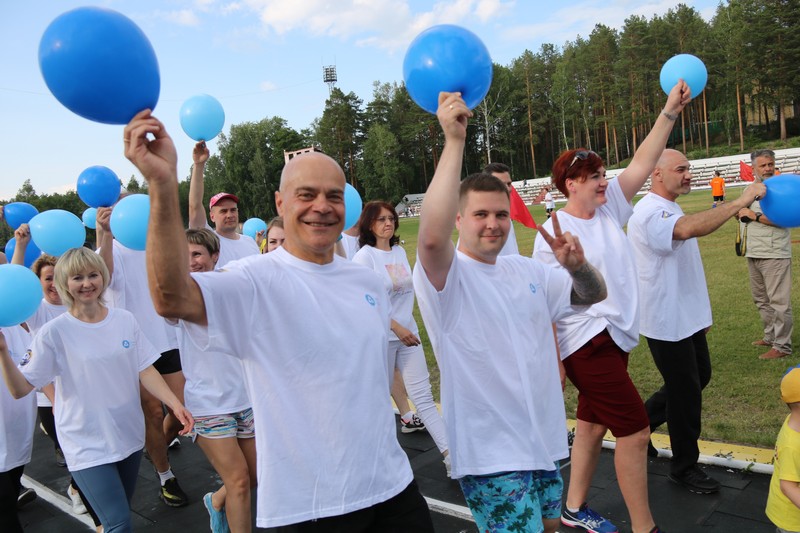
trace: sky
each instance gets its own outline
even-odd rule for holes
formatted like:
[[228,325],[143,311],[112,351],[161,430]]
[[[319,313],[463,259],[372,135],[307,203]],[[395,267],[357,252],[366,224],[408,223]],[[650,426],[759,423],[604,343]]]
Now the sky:
[[[117,10],[133,20],[149,38],[159,61],[161,90],[156,112],[177,145],[179,179],[189,175],[193,142],[180,128],[179,108],[187,98],[204,92],[220,100],[226,115],[224,132],[232,125],[280,115],[298,132],[322,115],[329,88],[322,81],[323,66],[336,65],[339,87],[346,93],[352,91],[366,103],[372,99],[373,81],[402,83],[402,61],[409,43],[422,31],[435,24],[456,24],[471,30],[483,40],[495,62],[506,66],[526,49],[536,52],[544,42],[560,45],[589,35],[598,22],[618,29],[631,14],[649,18],[675,7],[679,0],[579,0],[575,1],[507,0],[227,0],[106,0],[92,4],[73,0],[8,0],[0,3],[0,200],[9,200],[28,178],[38,194],[74,191],[78,176],[88,166],[103,165],[112,169],[125,185],[132,175],[143,180],[135,167],[123,157],[122,127],[91,122],[68,111],[49,92],[38,67],[38,45],[44,30],[57,16],[76,7],[95,5]],[[684,1],[698,10],[706,20],[712,19],[718,0]],[[216,141],[209,142],[210,151],[216,154]]]

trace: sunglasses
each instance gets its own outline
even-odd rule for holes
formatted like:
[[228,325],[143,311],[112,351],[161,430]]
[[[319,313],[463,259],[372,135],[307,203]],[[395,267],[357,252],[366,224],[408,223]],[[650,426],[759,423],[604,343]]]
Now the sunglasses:
[[567,168],[568,172],[578,160],[584,161],[588,158],[590,154],[598,155],[594,151],[581,150],[576,152],[574,157],[572,161]]

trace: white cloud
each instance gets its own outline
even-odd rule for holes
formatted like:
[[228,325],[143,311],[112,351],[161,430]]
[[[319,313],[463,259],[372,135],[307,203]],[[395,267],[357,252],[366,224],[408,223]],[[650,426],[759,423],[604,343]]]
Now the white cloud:
[[275,90],[279,87],[276,84],[270,81],[264,81],[260,82],[259,87],[261,91],[270,91]]
[[162,11],[156,12],[156,17],[162,18],[170,22],[183,26],[197,26],[200,24],[200,20],[193,10],[187,9],[182,9],[182,10],[163,12]]

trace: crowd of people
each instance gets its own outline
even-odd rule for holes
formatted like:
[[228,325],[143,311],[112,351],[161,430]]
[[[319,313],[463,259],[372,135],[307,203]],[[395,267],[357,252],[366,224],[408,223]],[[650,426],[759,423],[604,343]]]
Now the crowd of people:
[[[203,173],[210,152],[202,141],[194,147],[187,230],[180,216],[175,146],[161,122],[145,109],[123,130],[125,154],[147,180],[151,205],[146,252],[128,249],[114,239],[109,223],[112,207],[97,210],[97,251],[73,248],[58,259],[43,255],[33,266],[45,294],[39,309],[25,324],[0,330],[0,365],[6,385],[0,392],[3,440],[0,444],[0,524],[6,532],[22,531],[16,515],[22,468],[29,461],[37,399],[40,419],[73,478],[68,490],[76,509],[91,513],[99,532],[131,532],[130,503],[144,450],[161,484],[159,498],[170,507],[188,503],[169,462],[168,447],[178,435],[191,435],[222,479],[222,487],[203,496],[213,532],[250,532],[251,490],[258,485],[256,525],[277,532],[354,531],[434,531],[431,517],[397,437],[391,396],[400,410],[402,431],[429,430],[449,474],[459,484],[480,531],[554,532],[560,524],[592,532],[613,533],[619,529],[587,501],[605,432],[616,436],[615,469],[633,533],[662,533],[650,509],[646,476],[651,432],[667,422],[673,452],[668,479],[695,493],[714,493],[721,485],[698,466],[702,391],[712,377],[706,333],[713,320],[697,241],[734,217],[749,228],[747,254],[753,296],[764,323],[764,360],[791,355],[791,248],[787,230],[771,223],[759,209],[775,160],[770,150],[752,154],[757,179],[739,197],[687,216],[675,201],[692,187],[687,157],[665,145],[678,116],[691,99],[690,88],[680,80],[625,172],[608,181],[602,157],[584,148],[563,151],[553,166],[553,184],[568,200],[558,212],[546,196],[548,219],[539,229],[531,258],[519,254],[510,217],[511,168],[497,162],[461,180],[467,126],[472,114],[459,93],[440,93],[437,116],[446,142],[420,210],[417,261],[413,271],[397,234],[400,222],[395,207],[384,201],[367,202],[356,225],[343,232],[345,175],[335,160],[317,151],[297,156],[284,166],[275,200],[279,215],[254,239],[239,233],[238,196],[227,192],[213,194],[205,211]],[[787,451],[767,512],[786,531],[800,531],[800,479]],[[628,355],[643,334],[665,384],[645,402],[627,372]],[[800,417],[800,368],[786,376],[784,399],[793,409],[778,444],[792,450]],[[413,310],[416,296],[441,374],[441,414],[434,402],[426,360]],[[563,394],[567,377],[578,390],[577,427],[570,453]],[[16,230],[13,263],[21,263],[31,233],[24,223]],[[649,177],[653,188],[634,208],[631,201]],[[572,455],[566,495],[559,463]]]

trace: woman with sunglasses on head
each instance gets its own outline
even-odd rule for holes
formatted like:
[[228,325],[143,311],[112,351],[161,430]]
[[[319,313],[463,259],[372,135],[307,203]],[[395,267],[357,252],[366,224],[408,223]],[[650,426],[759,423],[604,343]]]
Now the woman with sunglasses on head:
[[398,215],[391,205],[382,201],[371,201],[364,206],[358,223],[360,248],[353,258],[353,262],[362,264],[377,273],[383,281],[391,302],[391,331],[389,337],[389,350],[390,368],[399,368],[409,396],[416,406],[419,417],[445,458],[445,465],[449,466],[448,447],[446,440],[444,424],[433,399],[425,356],[418,334],[418,328],[413,316],[414,292],[410,265],[405,251],[399,244],[399,238],[396,233],[399,227]]
[[[596,153],[585,149],[567,150],[553,164],[553,183],[567,198],[567,204],[556,214],[562,230],[580,238],[586,258],[604,275],[608,289],[608,298],[556,324],[561,357],[567,375],[578,390],[577,426],[572,449],[570,480],[562,524],[604,533],[619,531],[612,523],[588,507],[587,496],[607,428],[616,438],[615,466],[620,488],[630,516],[633,533],[659,533],[649,508],[647,484],[647,447],[650,435],[648,416],[643,403],[627,371],[628,354],[638,343],[639,334],[638,323],[639,312],[637,278],[633,255],[623,228],[632,213],[632,200],[648,179],[665,147],[678,115],[692,98],[689,87],[681,80],[671,90],[665,106],[628,166],[616,179],[607,180],[603,161]],[[533,256],[541,261],[558,266],[552,252],[540,234],[535,239]],[[545,229],[552,232],[552,218],[544,224]]]

